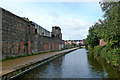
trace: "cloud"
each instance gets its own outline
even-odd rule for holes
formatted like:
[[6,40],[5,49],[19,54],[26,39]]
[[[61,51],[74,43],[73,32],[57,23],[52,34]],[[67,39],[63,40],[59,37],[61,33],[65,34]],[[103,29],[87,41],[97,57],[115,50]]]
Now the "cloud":
[[77,40],[81,39],[86,38],[87,33],[88,35],[88,30],[90,26],[91,26],[93,21],[89,19],[91,19],[91,15],[90,17],[89,15],[87,19],[90,21],[84,20],[83,14],[82,17],[80,15],[82,14],[80,14],[73,16],[71,15],[73,14],[64,14],[66,15],[60,14],[62,13],[56,10],[51,10],[47,11],[45,10],[44,12],[44,7],[41,11],[41,8],[38,12],[38,9],[33,8],[33,10],[29,10],[32,8],[27,8],[30,6],[25,6],[25,8],[22,7],[21,9],[21,6],[15,7],[17,5],[15,5],[11,7],[10,6],[14,3],[12,3],[8,5],[10,5],[9,7],[6,3],[5,7],[9,8],[7,9],[9,10],[15,14],[22,17],[26,17],[30,19],[30,20],[35,22],[45,28],[50,31],[52,30],[52,26],[60,26],[62,30],[63,38],[64,40],[69,39],[79,39]]
[[78,40],[86,38],[87,34],[88,34],[88,30],[90,26],[92,23],[88,22],[78,18],[68,17],[64,17],[58,16],[60,17],[56,16],[58,17],[54,16],[48,16],[50,15],[45,16],[40,16],[35,19],[34,17],[37,17],[35,16],[29,20],[32,20],[40,25],[50,31],[52,30],[52,26],[60,26],[60,27],[62,31],[64,41],[65,40],[69,39],[73,39],[74,41],[74,39]]
[[2,0],[2,2],[99,2],[101,0]]
[[61,27],[63,30],[63,37],[66,36],[68,36],[72,38],[70,39],[79,39],[86,38],[87,32],[89,28],[91,23],[78,18],[74,18],[70,17],[72,18],[62,18],[58,19],[58,23]]
[[120,1],[120,0],[1,0],[1,2],[98,2],[102,1],[107,2],[116,2]]
[[74,18],[70,17],[72,18],[64,17],[60,17],[58,18],[49,16],[48,18],[47,16],[47,19],[49,23],[48,24],[59,26],[61,27],[63,35],[63,39],[71,39],[69,38],[74,39],[81,39],[86,38],[86,36],[88,33],[87,32],[89,28],[91,23],[80,19],[78,18]]

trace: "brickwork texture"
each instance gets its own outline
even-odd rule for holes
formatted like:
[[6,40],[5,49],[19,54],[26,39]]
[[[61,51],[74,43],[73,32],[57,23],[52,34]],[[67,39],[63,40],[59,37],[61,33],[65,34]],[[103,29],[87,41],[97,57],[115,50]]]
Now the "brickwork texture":
[[49,37],[45,36],[41,36],[37,34],[35,34],[35,24],[34,26],[31,22],[24,19],[6,10],[2,8],[0,10],[0,19],[3,19],[1,20],[0,21],[1,21],[0,25],[2,24],[2,28],[0,27],[0,35],[2,35],[2,59],[4,59],[8,57],[14,57],[22,55],[32,54],[33,53],[38,53],[48,51],[60,50],[60,49],[64,48],[64,41],[58,38]]

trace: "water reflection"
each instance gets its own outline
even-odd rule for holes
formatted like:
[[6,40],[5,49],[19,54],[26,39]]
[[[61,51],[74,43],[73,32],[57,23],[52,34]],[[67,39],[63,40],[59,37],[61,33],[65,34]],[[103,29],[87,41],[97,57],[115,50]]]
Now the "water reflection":
[[[96,75],[102,78],[107,78],[108,76],[106,75],[109,75],[105,72],[107,71],[105,70],[103,65],[99,63],[98,62],[98,61],[94,59],[94,58],[89,55],[86,57],[88,57],[88,61],[91,69],[91,74],[95,73],[95,75],[98,74]],[[94,76],[94,75],[93,74],[93,76]]]
[[88,55],[87,54],[85,49],[78,49],[78,50],[71,52],[70,53],[55,59],[47,63],[32,70],[16,78],[19,80],[22,80],[26,78],[108,78],[106,77],[111,78],[118,78],[120,75],[116,70],[117,69],[112,68],[108,65],[101,63],[103,61],[99,61],[99,62]]
[[92,56],[88,55],[89,66],[90,64],[91,66],[91,70],[97,72],[97,74],[101,76],[103,78],[120,78],[120,72],[119,72],[117,68],[116,70],[116,68],[111,66],[108,64],[106,64],[104,60],[100,58],[97,59],[99,60],[94,59]]
[[34,69],[16,78],[20,80],[28,78],[55,78],[56,76],[60,77],[62,76],[60,76],[62,72],[61,73],[61,69],[62,61],[63,61],[65,56],[61,56],[61,57],[55,59],[50,62],[46,63],[45,64]]

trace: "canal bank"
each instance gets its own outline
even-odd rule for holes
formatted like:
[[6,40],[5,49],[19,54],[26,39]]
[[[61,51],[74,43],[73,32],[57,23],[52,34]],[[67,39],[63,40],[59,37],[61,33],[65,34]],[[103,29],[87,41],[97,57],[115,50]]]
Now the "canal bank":
[[17,79],[14,80],[18,79],[16,80],[58,80],[56,79],[63,80],[75,80],[73,79],[81,80],[85,80],[83,79],[88,80],[120,80],[120,74],[117,70],[116,68],[109,66],[111,65],[104,64],[104,62],[100,60],[98,61],[92,57],[88,55],[87,50],[83,48],[82,49],[78,49],[69,53],[70,54],[66,54],[50,61],[49,62],[37,67],[38,68],[35,68],[15,78]]
[[79,48],[71,48],[73,49],[69,49],[61,51],[48,53],[38,55],[30,56],[19,58],[20,59],[7,60],[3,62],[0,63],[2,63],[1,67],[2,65],[2,73],[0,75],[3,80],[6,79],[11,79],[17,76],[30,70],[34,68],[47,62],[57,57],[65,54],[75,50]]
[[113,48],[115,49],[111,48],[111,45],[110,47],[108,43],[107,45],[103,46],[96,46],[92,49],[93,48],[88,48],[89,52],[89,55],[93,57],[95,59],[99,61],[101,58],[106,64],[110,64],[109,65],[114,67],[118,69],[119,73],[120,71],[120,56],[119,55],[120,51],[117,47],[117,49]]

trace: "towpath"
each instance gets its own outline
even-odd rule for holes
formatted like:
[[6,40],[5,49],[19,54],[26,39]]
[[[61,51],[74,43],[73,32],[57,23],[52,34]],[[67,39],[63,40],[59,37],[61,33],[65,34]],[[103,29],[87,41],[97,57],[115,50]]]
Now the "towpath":
[[73,49],[69,49],[60,51],[47,53],[41,54],[30,56],[23,57],[16,59],[7,60],[2,62],[0,62],[0,66],[2,66],[2,71],[0,72],[0,76],[1,76],[8,73],[13,71],[17,69],[20,69],[18,68],[29,64],[35,62],[40,61],[46,58],[59,54],[71,51],[72,50],[77,49],[75,48],[71,48]]

